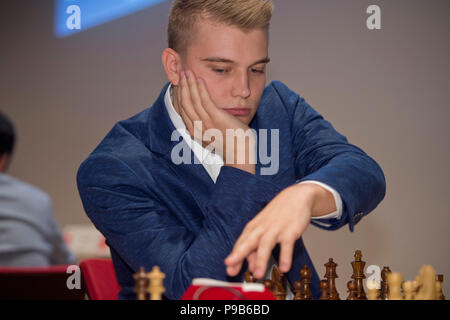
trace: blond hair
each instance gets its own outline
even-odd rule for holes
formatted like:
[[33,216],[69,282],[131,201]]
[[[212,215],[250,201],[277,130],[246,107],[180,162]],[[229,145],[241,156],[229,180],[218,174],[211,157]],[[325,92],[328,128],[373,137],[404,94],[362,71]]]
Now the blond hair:
[[168,46],[179,53],[184,53],[195,32],[195,22],[201,17],[207,18],[215,22],[237,27],[245,31],[256,29],[264,29],[268,30],[274,7],[270,0],[175,0],[170,11],[168,27]]

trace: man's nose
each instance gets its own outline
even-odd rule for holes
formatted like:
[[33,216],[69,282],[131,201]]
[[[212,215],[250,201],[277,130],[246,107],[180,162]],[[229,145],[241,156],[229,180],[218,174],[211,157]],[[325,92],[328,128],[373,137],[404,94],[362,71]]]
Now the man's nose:
[[249,78],[247,74],[247,72],[241,72],[237,73],[236,77],[233,82],[232,95],[238,97],[247,98],[249,97],[251,92],[250,89],[249,82]]

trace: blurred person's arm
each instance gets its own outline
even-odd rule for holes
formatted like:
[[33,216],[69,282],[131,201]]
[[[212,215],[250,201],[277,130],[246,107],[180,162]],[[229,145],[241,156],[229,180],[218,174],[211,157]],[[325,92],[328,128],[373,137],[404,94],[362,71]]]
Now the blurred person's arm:
[[70,251],[65,242],[63,238],[61,230],[57,222],[55,221],[53,211],[51,200],[50,199],[46,205],[46,209],[49,213],[48,225],[50,232],[50,241],[52,249],[50,257],[50,261],[51,265],[76,264],[76,256]]

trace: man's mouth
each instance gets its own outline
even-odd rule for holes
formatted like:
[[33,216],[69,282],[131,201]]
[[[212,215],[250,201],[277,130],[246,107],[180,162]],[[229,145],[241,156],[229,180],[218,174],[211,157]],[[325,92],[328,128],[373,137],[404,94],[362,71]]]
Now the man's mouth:
[[248,108],[237,107],[235,108],[226,109],[224,110],[231,114],[235,116],[246,116],[250,114],[250,109]]

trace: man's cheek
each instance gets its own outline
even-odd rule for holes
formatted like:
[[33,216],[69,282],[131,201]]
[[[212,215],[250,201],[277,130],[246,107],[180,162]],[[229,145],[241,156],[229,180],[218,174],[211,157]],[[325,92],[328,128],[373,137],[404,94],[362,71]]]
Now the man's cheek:
[[214,84],[212,79],[207,75],[202,74],[198,74],[198,78],[199,76],[204,82],[208,92],[211,98],[214,93]]
[[216,81],[210,79],[206,79],[202,78],[205,80],[207,90],[212,101],[216,106],[217,107],[224,107],[221,104],[223,93],[221,86],[221,84]]

